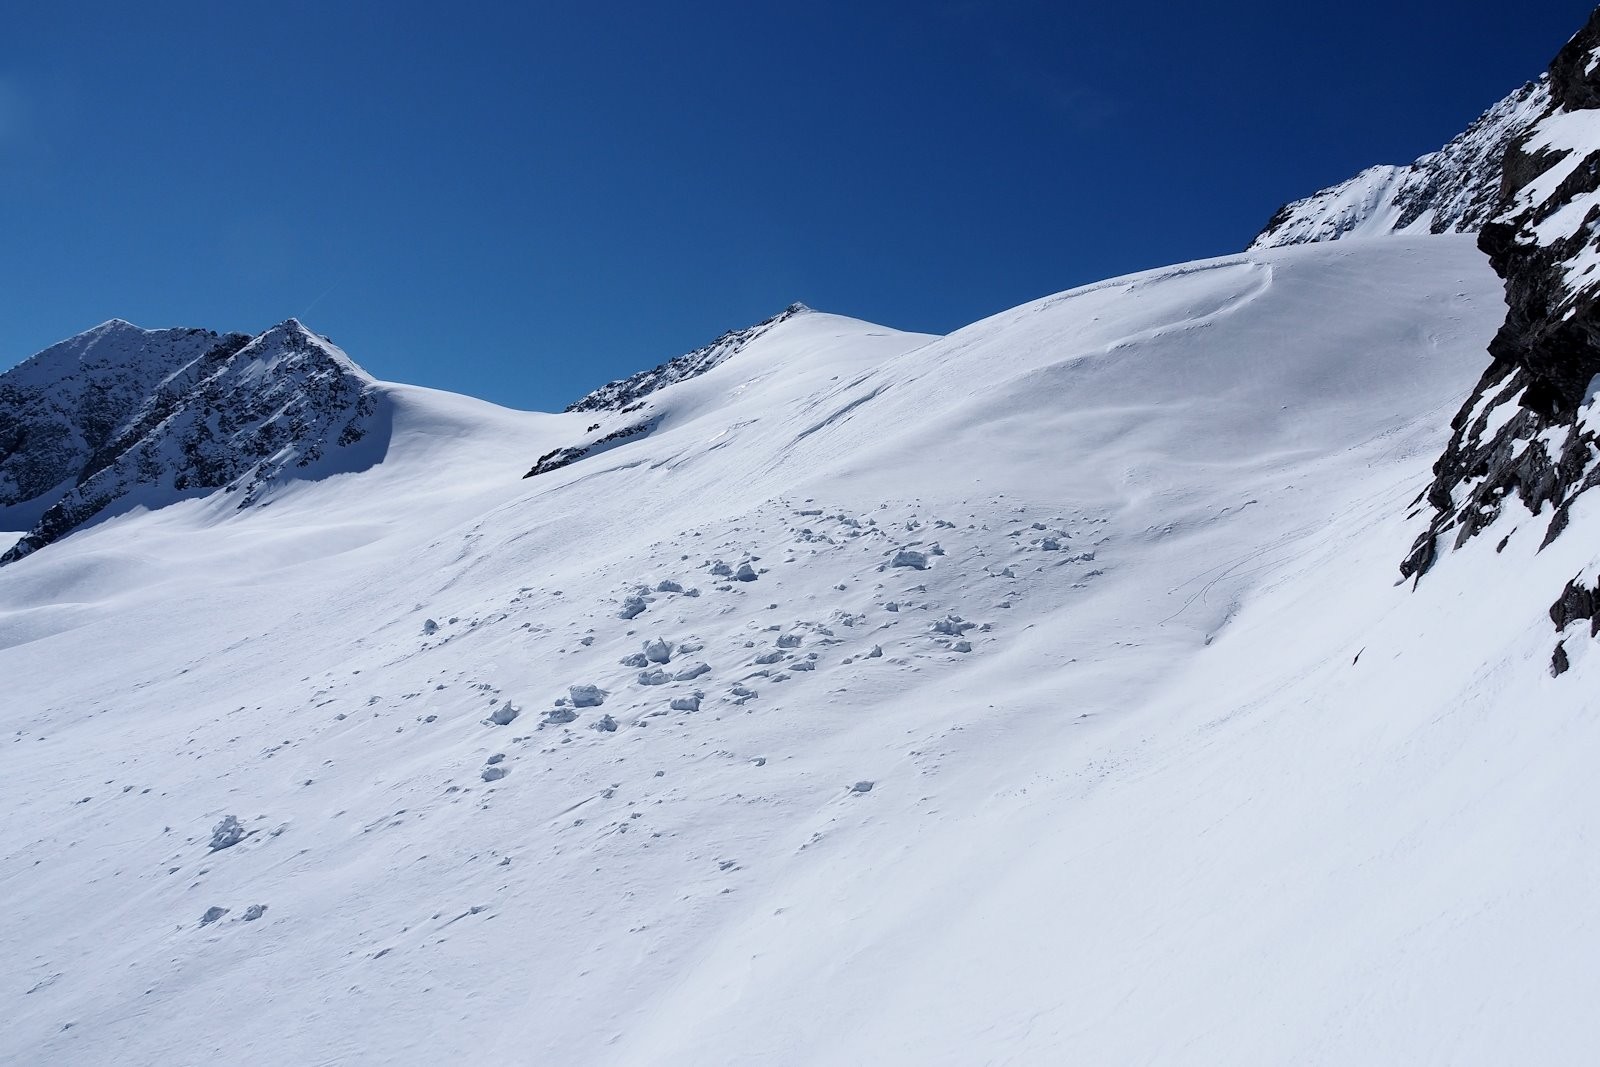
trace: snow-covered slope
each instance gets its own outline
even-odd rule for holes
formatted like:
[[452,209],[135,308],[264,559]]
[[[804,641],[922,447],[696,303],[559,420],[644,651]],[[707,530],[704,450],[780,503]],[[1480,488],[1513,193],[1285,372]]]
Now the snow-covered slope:
[[1396,233],[1476,233],[1498,210],[1504,159],[1508,147],[1550,108],[1549,79],[1541,78],[1521,87],[1480,116],[1467,130],[1440,149],[1403,166],[1377,165],[1339,184],[1281,207],[1250,246],[1256,249],[1343,239],[1383,236]]
[[386,413],[372,379],[337,348],[292,319],[255,338],[197,330],[144,331],[118,319],[43,351],[0,377],[0,526],[28,527],[26,534],[0,556],[0,565],[16,561],[89,523],[138,506],[156,506],[218,489],[236,495],[236,508],[255,503],[268,486],[288,475],[317,476],[369,466],[383,457]]
[[[17,1062],[455,1062],[469,1057],[535,1063],[1579,1062],[1593,977],[1586,852],[1598,733],[1582,697],[1592,660],[1575,656],[1576,679],[1549,679],[1541,581],[1589,559],[1577,538],[1495,571],[1492,546],[1469,544],[1416,590],[1394,586],[1394,562],[1413,533],[1404,515],[1505,311],[1498,282],[1468,237],[1400,237],[1250,253],[1123,278],[1039,301],[935,339],[819,313],[789,316],[707,371],[652,391],[641,411],[531,415],[394,385],[388,453],[370,470],[282,484],[267,507],[237,512],[219,495],[106,520],[0,572],[0,674],[9,680],[0,768],[0,955],[11,961],[0,1058]],[[642,414],[651,430],[524,480],[533,458],[601,436]]]

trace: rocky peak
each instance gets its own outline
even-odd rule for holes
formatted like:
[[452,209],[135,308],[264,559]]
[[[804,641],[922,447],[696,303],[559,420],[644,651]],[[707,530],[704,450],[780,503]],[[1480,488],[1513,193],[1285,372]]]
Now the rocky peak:
[[255,337],[198,330],[146,331],[116,319],[42,352],[0,376],[0,520],[0,525],[29,532],[0,558],[0,564],[13,562],[83,526],[137,502],[152,507],[217,490],[237,492],[240,508],[255,502],[268,485],[283,478],[359,468],[382,453],[354,447],[380,425],[381,394],[372,379],[335,346],[291,319]]
[[[1600,370],[1600,49],[1599,9],[1553,62],[1549,79],[1551,102],[1506,151],[1500,213],[1483,228],[1479,243],[1506,284],[1507,319],[1490,346],[1492,362],[1452,423],[1453,437],[1434,468],[1435,478],[1425,496],[1433,516],[1400,569],[1419,579],[1438,559],[1442,548],[1461,545],[1494,525],[1511,506],[1537,518],[1543,532],[1540,548],[1564,533],[1574,500],[1600,483],[1600,411],[1595,411],[1595,386]],[[1594,616],[1594,584],[1579,582],[1560,592],[1551,611],[1558,628]],[[1553,663],[1559,670],[1566,658],[1559,650]]]
[[1548,78],[1540,78],[1519,88],[1475,120],[1467,130],[1440,149],[1403,166],[1379,165],[1339,184],[1280,208],[1249,247],[1255,249],[1399,233],[1477,232],[1498,209],[1506,148],[1549,108],[1551,90]]

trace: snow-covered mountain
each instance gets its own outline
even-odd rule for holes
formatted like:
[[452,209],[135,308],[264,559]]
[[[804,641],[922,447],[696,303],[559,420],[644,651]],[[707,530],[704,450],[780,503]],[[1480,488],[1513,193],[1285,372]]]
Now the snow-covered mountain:
[[[937,338],[799,308],[548,415],[373,379],[295,322],[254,338],[103,326],[14,370],[4,487],[35,524],[109,451],[133,507],[112,506],[0,572],[0,959],[0,1060],[9,1063],[552,1063],[556,1064],[1589,1063],[1600,936],[1591,922],[1599,642],[1568,639],[1551,676],[1551,598],[1580,615],[1599,598],[1590,426],[1592,238],[1599,31],[1593,22],[1556,61],[1549,109],[1510,155],[1510,202],[1482,236],[1423,232],[1269,248],[1117,278],[1039,300]],[[1425,549],[1397,584],[1395,566],[1426,525]]]
[[237,508],[254,504],[269,485],[290,475],[317,476],[369,466],[382,457],[384,416],[371,378],[338,349],[292,319],[254,338],[195,329],[146,331],[117,319],[45,350],[0,376],[0,528],[26,529],[25,535],[0,556],[0,566],[19,559],[91,522],[136,506],[154,507],[218,489],[234,495]]
[[1519,88],[1479,117],[1467,130],[1440,149],[1403,166],[1376,165],[1343,182],[1280,208],[1250,246],[1257,249],[1342,239],[1382,236],[1397,233],[1476,233],[1496,211],[1501,191],[1502,162],[1508,147],[1550,107],[1549,78],[1542,77]]
[[[1123,278],[1039,301],[936,339],[815,312],[789,317],[709,371],[653,392],[654,432],[526,481],[528,459],[584,435],[595,413],[522,414],[423,390],[377,385],[393,416],[386,456],[370,470],[284,484],[267,507],[234,511],[223,493],[98,523],[0,572],[0,669],[8,680],[7,746],[0,750],[0,954],[14,961],[0,1050],[12,1062],[441,1062],[472,1056],[559,1063],[1109,1061],[1158,1058],[1350,1060],[1379,1041],[1400,1059],[1550,1052],[1588,988],[1507,965],[1507,950],[1541,944],[1582,895],[1581,856],[1528,844],[1527,824],[1555,834],[1587,817],[1569,800],[1586,781],[1581,685],[1551,690],[1534,725],[1476,679],[1487,668],[1522,677],[1545,607],[1516,586],[1481,620],[1447,610],[1472,582],[1442,571],[1415,593],[1392,584],[1412,498],[1504,312],[1498,282],[1467,237],[1403,238],[1252,253]],[[1504,997],[1504,1031],[1460,1030],[1466,1005]],[[1393,1016],[1374,1007],[1372,976],[1412,1010]]]

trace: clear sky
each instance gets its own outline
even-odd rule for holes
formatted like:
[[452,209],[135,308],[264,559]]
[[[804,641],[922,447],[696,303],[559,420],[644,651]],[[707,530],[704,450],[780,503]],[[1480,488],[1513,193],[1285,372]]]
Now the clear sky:
[[1348,0],[1336,5],[1226,0],[1161,4],[946,0],[924,2],[423,3],[13,3],[0,42],[0,368],[112,316],[147,325],[257,331],[292,315],[330,336],[377,376],[465,392],[517,407],[558,408],[600,382],[654,364],[797,301],[905,329],[944,332],[1026,300],[1110,275],[1240,249],[1279,205],[1377,162],[1405,162],[1440,145],[1495,100],[1540,71],[1591,10],[1580,0]]

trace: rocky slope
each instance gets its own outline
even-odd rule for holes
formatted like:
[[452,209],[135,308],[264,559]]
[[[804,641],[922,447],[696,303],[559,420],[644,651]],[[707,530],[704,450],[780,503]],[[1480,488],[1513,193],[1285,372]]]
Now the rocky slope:
[[381,424],[381,395],[372,379],[330,343],[292,319],[256,337],[196,330],[146,331],[116,320],[44,351],[0,377],[0,506],[14,528],[27,527],[27,533],[0,557],[0,565],[18,560],[90,522],[137,505],[155,506],[218,489],[237,494],[239,508],[255,503],[268,483],[287,474],[322,474],[369,465],[382,449],[354,448]]
[[566,408],[566,412],[620,412],[638,403],[646,396],[662,388],[703,374],[739,352],[776,325],[810,310],[804,304],[794,303],[777,315],[747,328],[729,331],[703,347],[672,359],[653,368],[606,384]]
[[1503,158],[1507,149],[1549,107],[1550,90],[1547,78],[1529,82],[1492,107],[1461,134],[1441,149],[1404,166],[1375,166],[1339,184],[1282,207],[1250,245],[1255,249],[1397,233],[1476,233],[1495,212],[1499,199]]
[[[1438,560],[1441,546],[1459,548],[1478,533],[1494,527],[1502,551],[1519,527],[1539,529],[1541,551],[1566,530],[1576,501],[1600,482],[1594,384],[1600,369],[1600,251],[1595,234],[1600,208],[1600,18],[1599,9],[1553,61],[1549,77],[1552,103],[1527,132],[1512,144],[1505,161],[1505,189],[1501,212],[1482,232],[1479,243],[1506,284],[1508,317],[1489,347],[1493,361],[1454,420],[1452,440],[1435,466],[1435,479],[1425,495],[1433,517],[1401,568],[1404,575],[1419,577]],[[1598,616],[1595,577],[1579,575],[1560,594],[1550,612],[1558,630]],[[1558,644],[1552,666],[1558,674],[1566,668],[1567,654]]]

